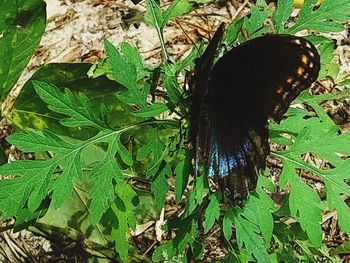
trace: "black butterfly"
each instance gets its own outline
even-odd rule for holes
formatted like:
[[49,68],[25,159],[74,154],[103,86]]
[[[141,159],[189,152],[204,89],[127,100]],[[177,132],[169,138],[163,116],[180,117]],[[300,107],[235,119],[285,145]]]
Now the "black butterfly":
[[224,32],[223,23],[219,28],[202,56],[196,63],[194,73],[190,80],[191,104],[191,121],[190,138],[194,147],[196,176],[202,168],[208,176],[218,178],[221,189],[225,192],[233,203],[239,205],[256,186],[258,173],[265,168],[265,160],[269,153],[268,134],[268,118],[272,117],[275,121],[279,122],[291,103],[302,91],[306,89],[317,79],[320,67],[320,59],[316,48],[308,41],[303,38],[289,35],[267,35],[250,40],[234,48],[225,54],[214,64],[214,58]]

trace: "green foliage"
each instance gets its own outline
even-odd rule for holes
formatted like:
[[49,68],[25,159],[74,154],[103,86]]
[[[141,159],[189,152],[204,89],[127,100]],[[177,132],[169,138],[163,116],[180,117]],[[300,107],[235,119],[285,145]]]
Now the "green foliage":
[[16,83],[20,75],[26,66],[38,45],[45,28],[46,22],[46,15],[45,2],[41,0],[21,0],[17,1],[9,0],[0,0],[0,33],[1,37],[0,46],[0,56],[1,60],[0,69],[0,101],[4,100],[10,90]]
[[111,235],[113,240],[115,240],[115,246],[123,262],[128,259],[128,243],[127,234],[130,228],[135,230],[136,224],[136,219],[135,215],[133,211],[135,207],[134,200],[137,196],[135,192],[129,184],[123,183],[118,183],[115,188],[116,198],[114,202],[111,207],[116,217],[117,221],[116,225],[112,229]]
[[349,20],[349,14],[350,2],[347,0],[325,1],[319,7],[314,10],[314,6],[317,1],[315,0],[311,0],[309,1],[305,1],[304,5],[300,11],[297,22],[292,26],[284,30],[281,30],[279,33],[295,34],[296,33],[306,29],[313,30],[320,32],[339,32],[343,30],[344,26],[340,22],[344,22]]
[[145,15],[145,19],[146,23],[153,27],[157,29],[158,28],[162,31],[168,22],[173,18],[183,15],[192,11],[192,3],[188,0],[177,0],[173,1],[169,7],[168,6],[164,12],[154,0],[148,0],[146,1],[147,5],[147,10]]
[[129,55],[135,52],[130,52],[133,48],[126,44],[125,43],[123,47],[128,47],[123,49],[121,54],[108,40],[105,40],[105,48],[108,59],[108,62],[111,67],[113,79],[123,86],[128,89],[126,91],[122,91],[117,94],[118,98],[122,101],[130,104],[134,104],[142,106],[147,106],[146,98],[147,100],[148,90],[144,91],[140,90],[137,84],[138,77],[137,72],[139,72],[138,68],[141,64]]
[[215,222],[219,217],[220,216],[219,201],[218,196],[214,194],[215,195],[211,195],[209,199],[210,201],[207,207],[205,212],[204,229],[204,233],[206,233],[211,229]]
[[[8,176],[0,181],[0,209],[3,218],[16,217],[18,229],[44,215],[53,219],[55,209],[60,208],[66,211],[65,205],[78,196],[84,204],[89,223],[108,241],[112,241],[121,261],[130,261],[129,232],[145,218],[156,220],[150,211],[161,211],[169,191],[174,191],[177,204],[186,199],[184,212],[167,220],[162,230],[175,234],[174,238],[159,245],[151,258],[158,262],[185,262],[203,259],[205,253],[201,238],[219,225],[230,253],[224,261],[286,262],[291,259],[315,261],[319,256],[337,262],[322,242],[321,216],[324,209],[337,211],[341,230],[350,235],[350,208],[344,201],[344,196],[350,196],[349,175],[350,161],[349,133],[342,133],[319,104],[325,100],[343,99],[349,96],[349,91],[313,96],[305,92],[295,102],[307,104],[312,111],[290,108],[281,124],[271,123],[269,127],[271,140],[285,147],[271,154],[280,159],[284,165],[277,185],[289,191],[278,208],[269,195],[276,189],[267,175],[259,177],[257,189],[249,196],[241,209],[226,203],[219,189],[213,194],[205,174],[192,178],[191,150],[186,145],[188,108],[187,95],[178,82],[179,76],[192,67],[198,54],[196,48],[184,60],[170,63],[164,40],[163,31],[170,19],[192,11],[192,3],[187,0],[176,0],[164,10],[154,0],[146,0],[147,10],[143,20],[157,31],[162,48],[164,62],[153,71],[145,66],[137,49],[124,42],[117,49],[106,39],[104,43],[107,58],[91,67],[89,74],[93,79],[84,78],[89,65],[48,65],[36,73],[20,95],[10,116],[19,131],[6,139],[25,153],[34,153],[35,160],[20,160],[0,166],[0,174]],[[314,8],[315,0],[306,1],[293,23],[289,21],[293,10],[293,0],[279,0],[275,11],[271,12],[264,0],[259,0],[252,6],[250,16],[244,17],[228,27],[224,43],[229,46],[245,40],[244,31],[250,39],[271,31],[267,19],[272,18],[273,32],[294,34],[306,29],[322,32],[337,32],[344,28],[340,22],[349,21],[349,0],[324,0],[320,7]],[[339,66],[333,62],[335,44],[324,36],[307,36],[320,51],[322,68],[320,78],[329,77],[348,86],[347,76],[339,76]],[[309,171],[323,180],[327,193],[324,201],[299,175]],[[315,156],[330,164],[330,169],[321,169],[313,166],[302,158],[306,153]],[[6,74],[9,81],[2,90],[4,95],[20,73],[11,68]],[[153,91],[159,83],[167,90],[162,102],[153,99]],[[149,186],[147,199],[131,182],[145,182]],[[348,250],[348,243],[333,251],[334,256]],[[174,120],[163,120],[160,115],[164,113],[174,115]],[[69,211],[70,223],[77,216]],[[291,218],[288,224],[282,218]]]

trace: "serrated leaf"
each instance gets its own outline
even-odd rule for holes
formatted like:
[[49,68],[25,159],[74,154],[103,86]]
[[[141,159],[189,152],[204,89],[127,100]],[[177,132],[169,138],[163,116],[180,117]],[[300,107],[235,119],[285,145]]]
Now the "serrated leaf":
[[95,166],[91,173],[91,177],[94,178],[95,182],[91,190],[91,203],[90,207],[91,215],[91,219],[93,224],[98,222],[105,211],[110,207],[111,203],[114,199],[114,183],[121,182],[123,179],[123,175],[120,168],[115,159],[115,156],[118,151],[120,154],[120,144],[119,135],[118,135],[111,139],[107,152],[106,158],[101,162]]
[[347,0],[324,0],[318,8],[314,8],[315,4],[318,0],[310,0],[305,2],[299,14],[296,24],[284,30],[281,30],[281,32],[289,34],[294,34],[301,31],[305,29],[311,30],[315,30],[321,32],[340,32],[345,28],[338,22],[345,22],[350,20],[350,18],[348,10],[350,10],[350,2]]
[[120,48],[122,52],[126,59],[127,59],[135,66],[136,72],[136,79],[137,81],[141,79],[149,74],[145,69],[145,68],[142,57],[141,56],[139,52],[136,48],[132,46],[128,43],[124,42],[122,42]]
[[[350,133],[339,134],[336,126],[322,122],[317,127],[309,126],[300,132],[296,138],[295,143],[288,149],[277,154],[282,158],[284,166],[280,180],[280,185],[285,186],[288,182],[291,186],[291,200],[289,200],[289,205],[291,209],[291,213],[295,216],[314,245],[320,245],[321,241],[321,229],[320,222],[321,218],[320,201],[318,196],[313,190],[303,183],[296,174],[296,169],[305,169],[321,177],[325,182],[327,193],[327,201],[332,209],[336,209],[338,213],[342,218],[340,226],[350,232],[350,230],[346,225],[345,221],[349,220],[349,209],[341,199],[341,195],[345,193],[350,194],[350,186],[343,181],[349,178],[348,174],[343,172],[345,166],[347,170],[347,160],[342,159],[340,155],[348,156],[350,153],[350,148],[348,142],[350,139]],[[304,162],[299,157],[306,153],[311,153],[330,162],[335,168],[323,170],[314,167]],[[304,199],[300,199],[301,194]],[[308,200],[307,203],[303,200]]]
[[15,145],[24,152],[35,152],[52,151],[55,153],[65,151],[63,152],[68,152],[74,149],[76,147],[70,143],[63,140],[52,132],[43,130],[43,132],[30,132],[16,133],[8,137],[7,140],[10,143]]
[[93,136],[97,133],[96,129],[89,127],[65,127],[58,122],[66,116],[49,110],[45,102],[40,99],[33,86],[33,80],[41,81],[52,84],[59,88],[62,93],[67,86],[75,94],[82,92],[88,97],[95,112],[99,112],[100,105],[105,105],[107,109],[107,114],[100,113],[107,118],[106,122],[112,127],[119,128],[129,124],[139,122],[138,118],[129,113],[135,109],[117,99],[115,93],[119,90],[124,88],[114,81],[109,80],[104,76],[94,79],[86,77],[86,73],[91,65],[83,63],[53,63],[41,67],[25,84],[16,100],[13,108],[9,117],[13,125],[16,130],[40,130],[47,129],[59,135],[67,136],[81,140],[85,140]]
[[293,9],[293,4],[294,0],[285,0],[283,1],[278,1],[277,3],[277,7],[274,13],[272,18],[275,28],[275,32],[278,33],[284,29],[284,25],[292,13]]
[[176,236],[173,240],[174,244],[178,251],[178,254],[183,255],[186,251],[188,245],[192,245],[195,241],[198,234],[198,224],[191,216],[180,221],[181,224],[178,231],[177,231]]
[[[116,164],[109,159],[108,161],[99,164],[95,166],[91,173],[91,177],[95,179],[95,182],[90,192],[91,194],[91,202],[90,206],[91,214],[91,218],[92,224],[97,223],[100,219],[103,213],[110,207],[111,203],[114,199],[113,183],[113,179],[118,178],[122,178],[119,168]],[[103,195],[100,194],[103,193]]]
[[267,27],[263,26],[267,18],[270,14],[270,12],[266,3],[264,0],[258,0],[255,5],[251,7],[250,13],[251,13],[249,18],[247,17],[244,18],[243,28],[245,28],[246,29],[249,36],[249,38],[253,38],[257,36],[267,32]]
[[[266,243],[267,244],[269,244],[271,240],[274,227],[274,221],[272,215],[273,210],[275,210],[275,205],[273,201],[269,195],[267,194],[259,187],[257,190],[258,194],[259,192],[259,197],[257,198],[253,196],[251,197],[252,201],[252,206],[257,208],[255,209],[256,213],[256,216],[258,223],[260,229]],[[262,175],[261,178],[265,178]],[[261,185],[261,181],[259,184]],[[272,183],[271,180],[270,183]]]
[[147,172],[147,176],[148,178],[154,175],[158,170],[158,168],[161,163],[165,157],[168,149],[165,147],[164,143],[160,140],[159,135],[159,128],[157,127],[158,128],[152,130],[154,140],[149,140],[147,144],[142,145],[142,146],[139,150],[136,158],[139,162],[143,160],[150,155],[152,158],[152,160]]
[[204,228],[204,233],[206,233],[211,229],[215,222],[219,217],[220,215],[220,211],[218,198],[216,194],[212,194],[209,199],[210,201],[205,211]]
[[64,119],[60,121],[63,125],[70,127],[88,126],[93,127],[99,129],[107,129],[108,125],[103,121],[102,116],[98,116],[96,113],[96,110],[93,109],[89,100],[84,93],[79,93],[76,97],[69,89],[65,89],[63,93],[56,87],[52,85],[37,81],[33,81],[34,88],[42,100],[48,104],[48,108],[53,111],[59,113],[69,116],[69,118]]
[[132,113],[134,115],[138,117],[148,118],[157,116],[167,110],[167,106],[165,104],[161,103],[155,103],[146,106]]
[[66,157],[66,159],[63,165],[63,172],[58,178],[53,188],[53,194],[52,199],[53,197],[55,207],[60,207],[64,201],[70,198],[72,193],[73,185],[73,181],[78,179],[81,180],[82,178],[82,170],[80,158],[80,152],[76,151]]
[[208,188],[206,185],[206,178],[203,176],[200,176],[196,177],[195,185],[193,189],[189,194],[185,209],[185,215],[187,215],[193,212],[197,206],[201,204],[202,203],[204,198],[209,192]]
[[[44,198],[51,192],[53,203],[58,207],[71,196],[74,180],[81,180],[82,176],[82,170],[80,157],[85,148],[97,143],[106,143],[109,145],[105,159],[99,162],[93,171],[92,176],[94,184],[91,195],[92,201],[91,211],[93,220],[98,221],[102,214],[108,207],[113,189],[112,178],[116,182],[122,180],[122,173],[115,159],[116,154],[128,165],[132,164],[131,156],[120,142],[120,131],[106,130],[84,142],[78,141],[67,142],[61,138],[47,131],[40,133],[31,132],[25,133],[19,133],[9,137],[9,141],[25,151],[51,151],[53,156],[45,161],[18,161],[6,164],[0,167],[0,174],[15,175],[19,177],[12,179],[0,180],[0,196],[2,196],[0,204],[0,210],[7,216],[15,215],[19,210],[28,207],[30,211],[34,212],[38,207]],[[14,196],[8,195],[8,191],[15,193],[18,200],[13,200]],[[101,182],[102,188],[96,184]]]
[[0,72],[0,100],[2,101],[16,82],[32,56],[39,43],[45,28],[46,22],[46,13],[45,2],[41,0],[30,0],[32,1],[22,0],[17,1],[9,0],[2,0],[0,4],[0,33],[1,37],[0,46],[0,55],[1,59]]
[[[122,54],[106,39],[104,43],[106,53],[108,58],[108,62],[111,66],[113,79],[117,81],[120,84],[127,88],[128,92],[126,96],[128,99],[127,103],[130,103],[142,106],[145,106],[147,97],[146,98],[140,89],[137,84],[137,67],[139,67],[139,61],[130,59],[126,56],[130,55],[131,49],[124,46],[124,50],[126,50],[126,55],[122,53]],[[119,97],[121,100],[125,97]]]
[[122,261],[126,262],[128,258],[128,252],[129,244],[127,234],[130,228],[133,229],[136,227],[136,218],[134,212],[135,207],[132,202],[137,196],[131,186],[125,183],[120,182],[116,185],[115,190],[117,197],[114,204],[112,205],[112,209],[118,220],[118,224],[112,228],[111,236],[115,242],[115,247]]
[[[234,221],[236,228],[236,236],[239,247],[242,247],[244,244],[248,251],[253,254],[256,259],[260,262],[270,262],[270,259],[265,247],[264,242],[262,238],[259,234],[260,234],[260,230],[258,226],[257,227],[256,222],[249,221],[256,218],[251,218],[253,215],[252,211],[245,209],[243,212],[235,216]],[[251,214],[251,216],[248,215]]]
[[323,43],[318,46],[319,53],[320,55],[321,69],[319,75],[319,79],[325,78],[325,77],[329,76],[333,78],[335,80],[337,77],[339,69],[339,65],[333,62],[334,56],[333,54],[335,50],[335,43],[332,41],[324,41]]
[[[281,175],[281,181],[285,183],[288,181],[291,186],[291,189],[289,199],[289,204],[291,215],[296,218],[297,218],[300,223],[302,228],[307,234],[312,244],[316,246],[320,245],[322,240],[321,219],[321,209],[319,208],[320,200],[318,195],[310,188],[304,183],[301,180],[295,173],[294,168],[287,163],[285,163],[284,168]],[[299,200],[301,195],[303,200],[307,200],[307,202]]]
[[26,202],[28,201],[28,207],[31,212],[34,212],[38,207],[43,199],[47,194],[51,186],[54,169],[52,165],[53,163],[51,159],[46,161],[39,161],[35,162],[27,161],[18,161],[6,164],[0,167],[1,174],[6,175],[23,175],[20,177],[0,180],[0,209],[3,213],[3,217],[7,218],[15,215],[26,206]]
[[153,192],[159,209],[163,207],[166,196],[166,194],[168,190],[168,183],[166,177],[166,175],[169,175],[169,177],[172,173],[171,169],[168,165],[164,165],[166,166],[160,171],[159,172],[156,178],[152,183],[151,187],[152,191]]
[[350,163],[348,159],[339,165],[334,169],[322,171],[323,176],[325,184],[327,191],[327,201],[329,208],[337,211],[338,215],[340,228],[346,233],[350,233],[350,227],[349,223],[350,217],[350,209],[348,205],[344,201],[342,197],[344,194],[350,197],[350,186],[344,181],[349,179],[349,175]]

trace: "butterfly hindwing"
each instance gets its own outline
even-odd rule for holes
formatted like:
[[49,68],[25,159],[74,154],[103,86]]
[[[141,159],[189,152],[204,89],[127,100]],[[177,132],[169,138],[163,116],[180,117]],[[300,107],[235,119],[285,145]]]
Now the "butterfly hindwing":
[[191,97],[191,122],[190,137],[195,153],[195,174],[198,175],[199,166],[203,164],[208,158],[209,148],[211,137],[211,123],[208,114],[208,87],[210,74],[214,63],[215,55],[222,38],[225,29],[224,24],[221,24],[217,30],[211,41],[201,57],[196,62],[194,73],[191,77],[189,82]]
[[[239,204],[245,199],[249,192],[255,188],[259,171],[265,168],[265,161],[269,151],[267,122],[270,117],[279,122],[291,103],[300,93],[311,85],[317,78],[320,66],[319,56],[315,47],[305,39],[298,37],[286,35],[268,35],[248,41],[224,54],[213,66],[215,50],[219,44],[217,36],[214,44],[210,45],[196,66],[194,77],[194,92],[191,92],[191,124],[192,140],[195,146],[196,170],[200,166],[205,167],[209,176],[218,178],[221,188],[226,192],[233,203]],[[220,34],[224,31],[221,27]]]

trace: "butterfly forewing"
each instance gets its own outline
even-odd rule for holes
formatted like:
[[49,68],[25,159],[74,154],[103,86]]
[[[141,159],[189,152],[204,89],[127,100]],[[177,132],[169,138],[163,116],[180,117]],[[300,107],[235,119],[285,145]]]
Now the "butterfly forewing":
[[[319,61],[319,56],[314,46],[309,42],[302,38],[288,35],[268,35],[248,41],[225,54],[215,65],[212,71],[209,91],[211,95],[213,103],[223,102],[222,98],[224,97],[229,101],[224,107],[232,104],[233,112],[238,113],[237,109],[245,109],[245,114],[250,114],[250,117],[256,117],[257,111],[280,120],[292,101],[298,96],[301,91],[309,87],[317,78],[320,66]],[[249,101],[249,109],[245,105]]]
[[[240,204],[251,190],[255,188],[259,171],[265,168],[265,158],[269,153],[267,121],[270,116],[278,122],[287,110],[290,104],[301,92],[309,87],[317,78],[320,66],[319,56],[315,47],[309,42],[302,38],[288,35],[267,35],[246,42],[231,50],[224,55],[211,68],[214,58],[213,50],[206,51],[200,61],[209,61],[210,68],[206,68],[207,64],[197,65],[194,76],[202,76],[202,81],[197,81],[195,87],[196,91],[192,93],[191,117],[192,123],[191,131],[196,135],[192,136],[196,152],[196,164],[206,166],[208,175],[218,178],[221,186],[235,204]],[[196,93],[200,93],[202,97],[196,97]],[[204,67],[207,71],[198,71]]]

